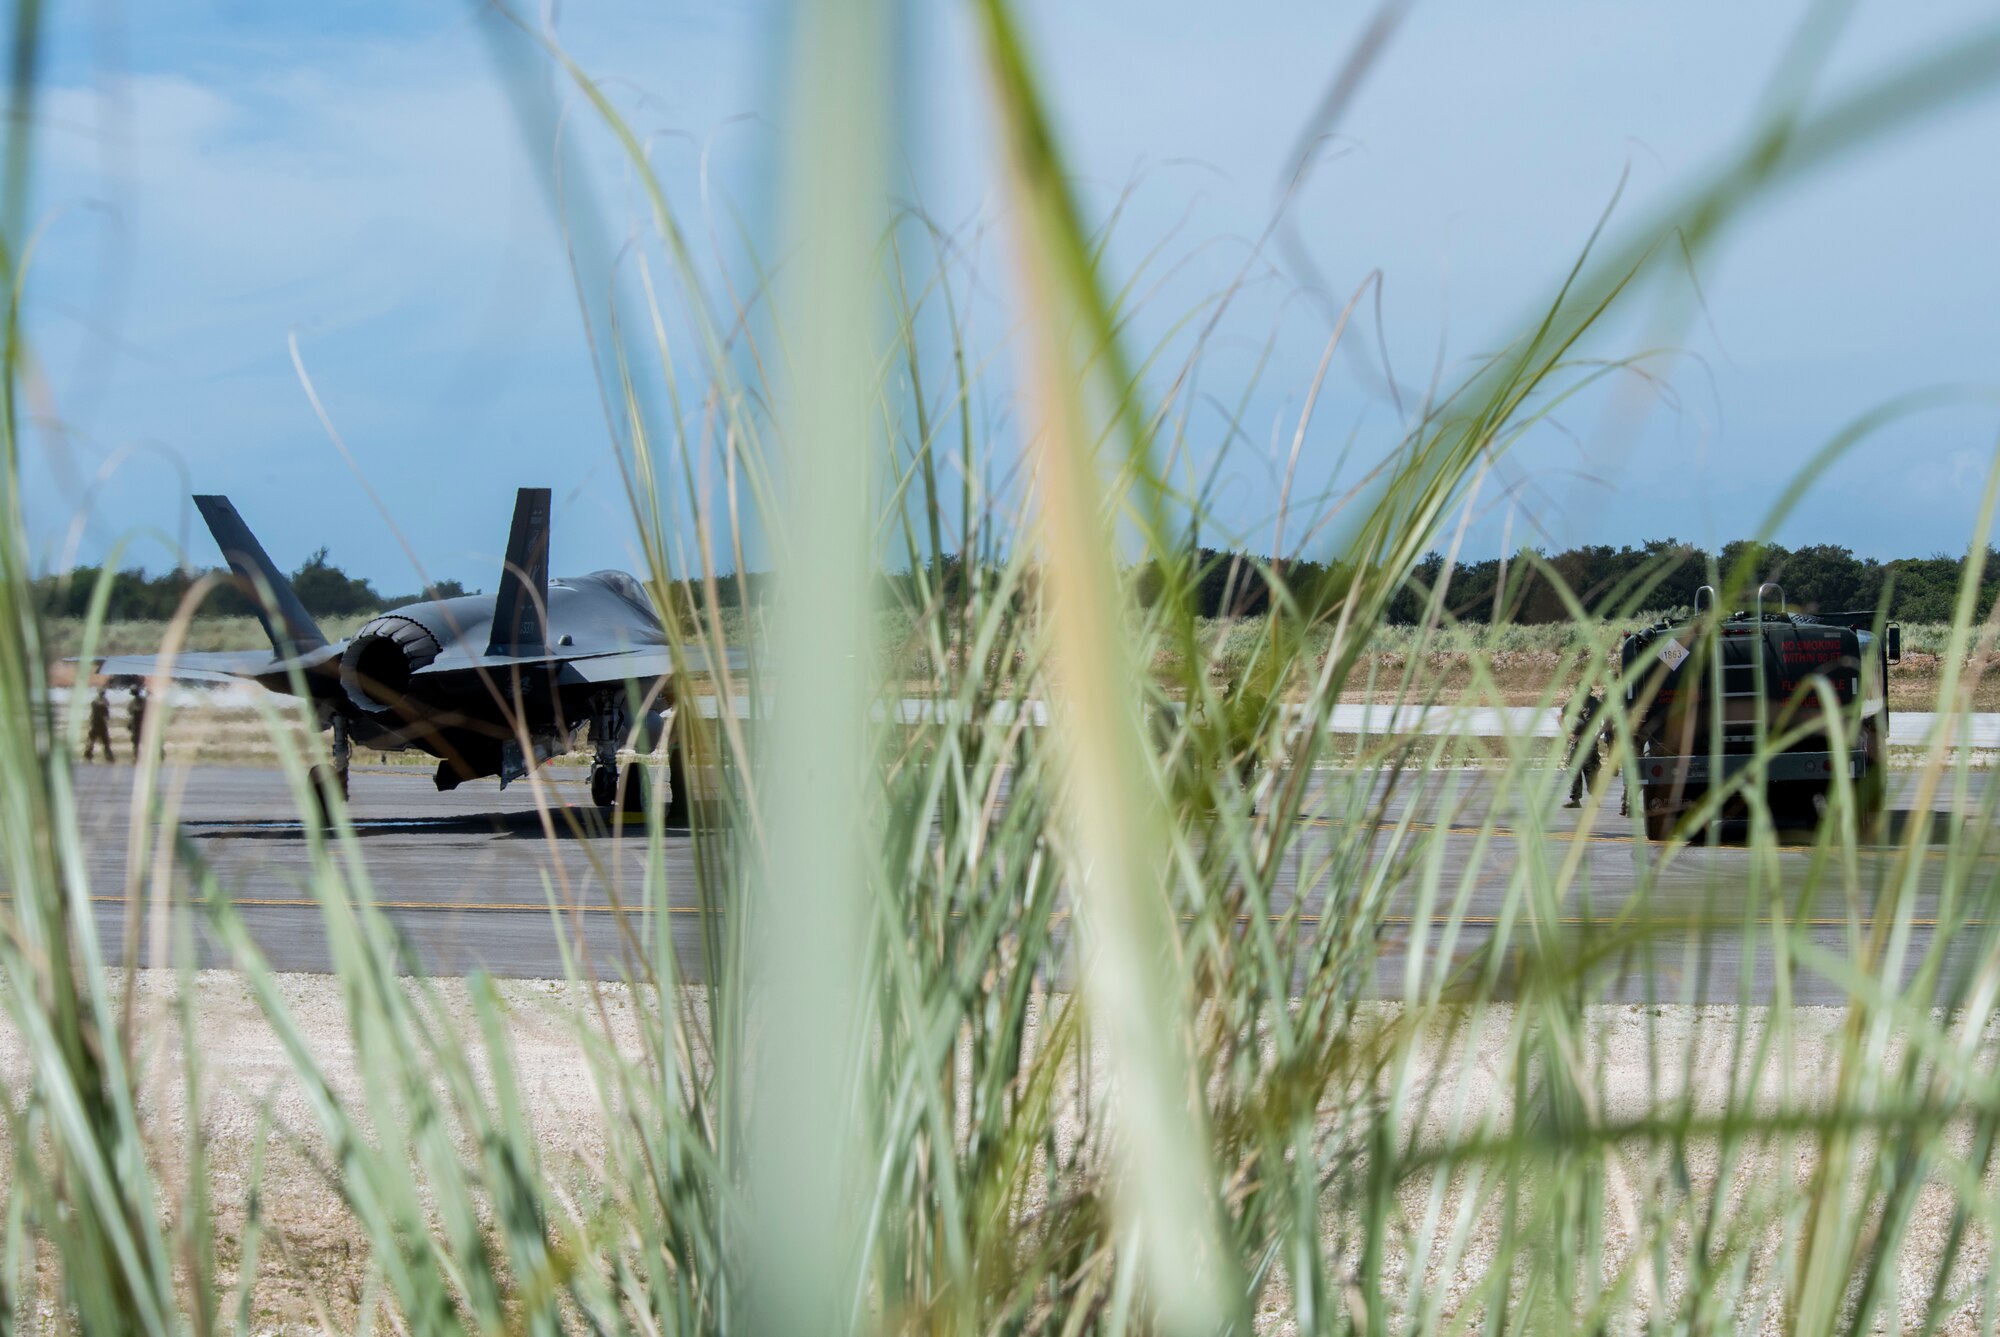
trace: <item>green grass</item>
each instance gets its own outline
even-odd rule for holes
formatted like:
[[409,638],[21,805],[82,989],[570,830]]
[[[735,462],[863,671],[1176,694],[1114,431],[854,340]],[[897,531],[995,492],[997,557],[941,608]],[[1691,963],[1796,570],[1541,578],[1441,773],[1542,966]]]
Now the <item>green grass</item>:
[[[697,885],[669,889],[656,821],[628,939],[637,1039],[621,1048],[593,989],[611,964],[571,950],[567,1038],[587,1059],[604,1137],[594,1160],[545,1155],[499,991],[474,977],[459,1009],[405,965],[347,813],[308,822],[306,893],[317,900],[348,1026],[354,1081],[334,1083],[205,852],[165,823],[157,707],[137,783],[130,888],[167,906],[183,1001],[167,1037],[135,1030],[98,931],[71,766],[79,723],[43,709],[45,665],[97,631],[45,626],[32,611],[19,482],[23,331],[7,325],[0,587],[0,1006],[22,1040],[3,1103],[11,1179],[0,1229],[0,1327],[101,1333],[254,1331],[259,1274],[299,1265],[264,1234],[260,1160],[240,1168],[240,1210],[220,1213],[201,1127],[208,1036],[194,1029],[192,924],[213,935],[285,1047],[309,1123],[277,1130],[338,1194],[364,1283],[330,1302],[343,1328],[417,1332],[1706,1331],[1752,1325],[1815,1333],[1991,1324],[2000,942],[1993,864],[1974,848],[2000,790],[1974,791],[1940,744],[1921,759],[1919,805],[1950,793],[1977,818],[1945,845],[1859,849],[1856,795],[1843,781],[1808,858],[1779,859],[1777,825],[1753,788],[1748,853],[1717,863],[1677,844],[1635,864],[1642,908],[1665,867],[1709,867],[1718,928],[1772,955],[1780,1003],[1808,971],[1840,986],[1846,1007],[1807,1047],[1789,1009],[1718,1008],[1655,1025],[1710,946],[1634,912],[1584,939],[1568,925],[1593,905],[1584,841],[1553,840],[1552,746],[1523,742],[1495,769],[1494,809],[1469,806],[1446,738],[1340,756],[1322,728],[1293,733],[1274,702],[1296,681],[1310,722],[1363,686],[1422,701],[1444,691],[1440,651],[1555,653],[1547,696],[1609,671],[1573,629],[1382,629],[1383,614],[1489,458],[1604,368],[1585,343],[1597,321],[1774,189],[2000,78],[2000,30],[1979,29],[1852,95],[1792,106],[1793,69],[1735,158],[1585,256],[1493,355],[1392,441],[1375,489],[1296,528],[1327,533],[1351,583],[1261,623],[1205,627],[1189,614],[1185,492],[1163,472],[1180,427],[1123,331],[1138,277],[1102,270],[1011,7],[976,5],[987,109],[1000,138],[1018,326],[1000,349],[968,345],[965,256],[917,218],[886,215],[894,12],[801,17],[778,194],[805,255],[755,313],[718,308],[675,210],[603,89],[547,52],[624,151],[651,208],[646,300],[596,352],[620,412],[634,520],[662,591],[677,537],[726,557],[738,524],[772,533],[786,579],[750,689],[778,705],[756,746],[728,720],[684,725],[692,763],[722,780],[695,833]],[[870,608],[873,565],[919,566],[947,532],[996,574],[966,590],[916,589],[897,617],[959,719],[877,731],[869,707],[908,690]],[[981,487],[1020,442],[987,437],[978,405],[1009,357],[1038,488],[1024,510]],[[1953,626],[1935,636],[1942,699],[1969,699],[1991,639],[1973,562]],[[31,114],[9,130],[6,273],[22,258]],[[713,449],[729,451],[732,503],[698,506],[700,534],[668,534],[674,499],[700,496]],[[672,891],[699,899],[702,982],[690,983],[660,906]],[[291,735],[272,714],[273,744],[302,813],[323,743]],[[1133,535],[1160,564],[1163,598],[1139,611],[1116,577]],[[975,724],[1033,695],[1058,712],[1048,732]],[[173,1107],[140,1098],[140,1068],[181,1054]],[[1606,970],[1636,982],[1641,1012],[1599,1005]],[[1440,855],[1451,825],[1483,851],[1464,878]],[[1383,786],[1434,800],[1430,825],[1398,819]],[[1312,914],[1277,891],[1292,860],[1321,895]],[[1420,945],[1374,1001],[1378,967],[1401,939]],[[1498,891],[1498,923],[1474,925],[1471,893]],[[1497,700],[1498,686],[1475,664],[1464,699]],[[1799,926],[1816,914],[1848,927],[1836,944]],[[16,105],[33,107],[34,67],[16,64]],[[1163,697],[1199,704],[1156,734]],[[654,336],[691,328],[696,356]]]

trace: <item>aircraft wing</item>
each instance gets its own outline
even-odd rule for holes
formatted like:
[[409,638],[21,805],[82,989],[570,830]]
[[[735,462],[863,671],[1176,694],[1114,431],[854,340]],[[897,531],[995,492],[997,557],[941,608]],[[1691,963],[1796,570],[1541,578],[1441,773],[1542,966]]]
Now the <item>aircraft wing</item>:
[[184,652],[169,658],[156,655],[123,655],[104,657],[98,660],[95,672],[106,676],[145,678],[164,676],[178,680],[213,682],[252,680],[274,671],[282,671],[283,664],[267,650],[248,651]]
[[[666,646],[649,646],[636,649],[588,652],[576,657],[556,654],[445,656],[416,670],[415,677],[423,679],[481,672],[503,674],[514,669],[542,669],[553,665],[561,682],[567,685],[589,685],[651,680],[672,675],[674,668],[671,653]],[[687,646],[682,659],[689,673],[714,673],[709,657],[700,647]],[[740,672],[747,668],[748,658],[743,650],[728,650],[723,671]]]
[[252,681],[275,691],[287,691],[286,680],[294,667],[306,673],[337,661],[345,642],[307,651],[294,660],[282,659],[265,650],[185,652],[169,657],[158,655],[121,655],[98,658],[94,673],[115,677],[146,677],[163,676],[176,680],[210,682]]
[[[664,646],[614,652],[566,661],[560,673],[565,682],[596,684],[649,680],[674,673],[672,655]],[[713,673],[717,671],[706,652],[694,645],[684,649],[683,662],[690,673]],[[723,672],[742,672],[748,665],[748,656],[743,650],[727,650],[722,668]]]

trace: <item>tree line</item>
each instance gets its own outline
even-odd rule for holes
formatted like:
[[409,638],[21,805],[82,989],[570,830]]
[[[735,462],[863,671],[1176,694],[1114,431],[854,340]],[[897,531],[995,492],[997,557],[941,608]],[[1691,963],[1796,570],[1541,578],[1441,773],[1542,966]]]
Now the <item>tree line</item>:
[[[1609,617],[1692,606],[1698,587],[1741,566],[1783,586],[1789,605],[1810,611],[1873,610],[1887,600],[1889,617],[1910,622],[1944,622],[1952,617],[1967,559],[1946,554],[1886,561],[1858,557],[1847,547],[1825,544],[1790,547],[1733,542],[1713,554],[1670,538],[1633,546],[1583,546],[1551,554],[1538,550],[1454,565],[1440,601],[1443,610],[1461,622],[1539,624],[1568,620],[1564,586],[1589,613]],[[1347,580],[1339,564],[1253,558],[1243,553],[1204,548],[1194,554],[1194,612],[1209,618],[1262,616],[1272,607],[1274,590],[1284,590],[1309,613],[1336,604]],[[384,597],[365,579],[348,576],[322,547],[289,576],[306,610],[317,618],[347,616],[468,593],[457,581],[443,581],[423,592]],[[200,572],[123,570],[111,574],[106,616],[113,620],[163,620],[172,616]],[[947,554],[922,571],[885,573],[882,593],[887,602],[916,602],[924,589],[958,599],[973,580],[995,575]],[[103,571],[84,567],[36,581],[37,603],[48,616],[83,617]],[[1389,621],[1406,625],[1424,619],[1446,567],[1446,557],[1434,551],[1421,561],[1390,607]],[[717,596],[723,608],[765,604],[776,584],[768,571],[718,576]],[[255,610],[247,592],[222,571],[220,585],[209,593],[197,617],[252,616]],[[1147,562],[1129,572],[1139,602],[1150,606],[1163,586],[1157,564]],[[2000,593],[2000,552],[1988,552],[1979,602],[1982,613]],[[706,604],[701,585],[679,580],[671,595],[684,616]],[[1032,598],[1032,577],[1021,588]]]
[[[1858,557],[1846,546],[1820,544],[1797,547],[1736,541],[1713,553],[1668,537],[1635,546],[1582,546],[1555,553],[1526,548],[1507,558],[1455,563],[1440,598],[1443,611],[1462,622],[1557,623],[1572,616],[1565,590],[1591,615],[1609,618],[1692,607],[1699,587],[1727,578],[1740,567],[1750,574],[1750,589],[1760,581],[1778,582],[1791,609],[1816,612],[1875,610],[1886,601],[1890,618],[1911,622],[1951,621],[1966,563],[1964,554],[1883,560]],[[1337,563],[1259,558],[1237,551],[1200,548],[1191,557],[1193,611],[1206,618],[1266,615],[1280,590],[1308,616],[1337,607],[1352,573]],[[956,602],[975,579],[997,586],[999,573],[949,554],[933,560],[923,571],[890,572],[882,576],[883,598],[890,603],[919,604],[926,593]],[[1390,606],[1388,621],[1408,626],[1424,619],[1447,565],[1444,555],[1434,551],[1421,560]],[[718,577],[719,601],[724,608],[765,603],[776,584],[769,573]],[[1165,585],[1156,561],[1127,570],[1137,602],[1150,608]],[[2000,551],[1989,551],[1982,571],[1981,612],[2000,595]],[[675,593],[685,609],[703,606],[700,588],[678,583]],[[1023,603],[1034,601],[1036,581],[1031,570],[1018,585]]]
[[[1963,554],[1881,560],[1858,557],[1846,546],[1820,544],[1797,547],[1736,541],[1714,553],[1670,538],[1632,546],[1585,545],[1552,554],[1526,548],[1509,557],[1454,563],[1437,602],[1444,612],[1464,623],[1548,624],[1571,619],[1565,588],[1589,614],[1612,618],[1692,607],[1699,588],[1742,568],[1758,580],[1778,583],[1792,609],[1821,612],[1875,610],[1886,602],[1888,617],[1909,622],[1951,621],[1967,562]],[[1307,561],[1257,562],[1241,554],[1203,548],[1195,565],[1197,612],[1206,617],[1259,616],[1270,609],[1275,580],[1309,613],[1336,603],[1347,582],[1340,566]],[[1426,555],[1390,606],[1389,621],[1406,626],[1424,619],[1448,565],[1442,553]],[[1988,551],[1983,570],[1979,610],[1991,607],[2000,590],[2000,551]],[[1156,597],[1162,581],[1150,563],[1137,571],[1137,589],[1142,602]]]
[[[218,579],[194,615],[201,618],[252,617],[257,612],[249,591],[226,570],[200,571],[172,570],[153,576],[138,568],[106,573],[100,568],[85,566],[59,576],[44,576],[35,582],[34,597],[44,616],[85,618],[101,580],[109,579],[105,617],[114,621],[166,620],[175,616],[190,588],[205,575]],[[287,577],[307,611],[316,618],[349,616],[413,603],[422,599],[454,597],[468,592],[456,581],[441,581],[424,592],[394,596],[381,596],[367,579],[350,576],[330,561],[328,548],[321,547]]]
[[[1557,553],[1538,564],[1521,554],[1503,578],[1498,559],[1461,566],[1450,581],[1447,603],[1461,620],[1490,621],[1497,591],[1503,619],[1523,624],[1565,621],[1571,614],[1543,565],[1592,612],[1613,617],[1633,609],[1662,610],[1692,607],[1699,586],[1742,568],[1753,582],[1770,581],[1781,586],[1790,607],[1811,612],[1886,610],[1888,618],[1915,623],[1951,621],[1968,558],[1946,554],[1883,561],[1856,556],[1849,548],[1828,543],[1798,547],[1734,541],[1713,554],[1668,538],[1634,547],[1588,546]],[[1989,550],[1983,565],[1980,611],[1991,606],[2000,588],[2000,554]],[[1417,571],[1417,580],[1428,588],[1442,568],[1443,558],[1433,553]],[[1640,583],[1655,575],[1657,583],[1642,591]],[[1747,591],[1735,600],[1747,605]]]

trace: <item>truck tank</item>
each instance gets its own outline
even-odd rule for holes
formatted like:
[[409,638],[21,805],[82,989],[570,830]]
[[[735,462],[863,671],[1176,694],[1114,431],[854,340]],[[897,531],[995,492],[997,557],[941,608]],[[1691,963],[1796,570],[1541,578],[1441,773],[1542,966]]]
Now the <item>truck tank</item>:
[[[1884,672],[1864,674],[1862,665],[1872,659],[1883,669],[1899,655],[1898,628],[1877,639],[1870,613],[1784,614],[1758,610],[1719,620],[1711,616],[1658,624],[1627,637],[1619,652],[1648,837],[1665,840],[1714,787],[1752,767],[1765,738],[1795,737],[1780,751],[1765,754],[1762,791],[1775,819],[1785,826],[1817,822],[1842,771],[1855,783],[1864,825],[1872,825],[1883,806],[1887,709],[1881,695]],[[1845,748],[1835,752],[1823,712],[1821,682],[1846,719]],[[1740,792],[1721,805],[1720,817],[1746,817],[1749,806]]]

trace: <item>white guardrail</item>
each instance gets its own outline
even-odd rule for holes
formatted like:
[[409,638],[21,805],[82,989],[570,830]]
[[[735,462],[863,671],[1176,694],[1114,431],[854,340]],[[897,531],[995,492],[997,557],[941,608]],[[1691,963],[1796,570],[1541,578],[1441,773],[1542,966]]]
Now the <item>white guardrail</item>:
[[[1328,732],[1343,734],[1458,735],[1472,737],[1551,738],[1562,733],[1557,711],[1535,707],[1396,706],[1385,704],[1343,704],[1333,707]],[[1926,745],[1941,718],[1954,730],[1954,746],[2000,749],[2000,713],[1949,713],[1902,711],[1892,713],[1889,742],[1907,746]],[[247,685],[209,688],[174,686],[165,695],[174,708],[253,713],[262,689]],[[896,721],[907,725],[957,716],[957,702],[911,697],[896,702]],[[1050,720],[1047,702],[1035,700],[1026,703],[1032,727],[1045,727]],[[998,703],[991,712],[990,723],[1007,727],[1016,721],[1011,703]],[[719,714],[717,697],[708,695],[696,698],[697,707],[706,719]],[[107,693],[120,721],[129,692],[120,688]],[[733,713],[742,720],[751,717],[748,699],[732,696]],[[56,706],[67,705],[71,690],[53,687],[48,694]]]

